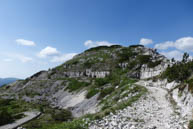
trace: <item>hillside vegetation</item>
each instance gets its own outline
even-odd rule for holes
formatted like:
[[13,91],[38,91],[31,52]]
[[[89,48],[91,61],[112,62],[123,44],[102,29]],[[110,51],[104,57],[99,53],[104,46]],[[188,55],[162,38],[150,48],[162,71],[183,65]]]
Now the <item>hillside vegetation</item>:
[[[114,45],[109,47],[103,46],[92,48],[76,56],[72,59],[59,66],[47,71],[41,71],[30,77],[25,80],[20,80],[11,84],[0,87],[0,97],[6,99],[14,98],[15,100],[19,100],[32,104],[27,107],[28,110],[35,109],[40,111],[43,113],[39,118],[24,125],[27,129],[39,128],[40,129],[85,129],[89,126],[87,124],[83,124],[85,119],[93,120],[100,119],[109,114],[125,108],[135,102],[147,93],[147,88],[135,84],[141,76],[141,69],[145,67],[152,69],[157,66],[162,64],[167,59],[158,53],[153,49],[146,48],[141,45],[135,45],[127,47],[123,47],[118,45]],[[169,76],[168,72],[165,76]]]

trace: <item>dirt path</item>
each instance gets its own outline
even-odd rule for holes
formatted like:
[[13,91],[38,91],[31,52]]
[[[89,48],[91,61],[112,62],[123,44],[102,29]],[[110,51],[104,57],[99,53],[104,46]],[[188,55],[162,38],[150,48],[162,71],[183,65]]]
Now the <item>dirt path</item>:
[[187,129],[187,122],[185,119],[181,117],[180,113],[176,111],[168,97],[169,95],[167,90],[160,87],[152,87],[148,84],[142,81],[135,83],[142,86],[145,86],[148,90],[148,92],[146,96],[142,97],[136,102],[133,105],[126,108],[118,112],[114,115],[112,114],[107,116],[101,120],[96,121],[90,128],[91,129],[143,129]]
[[40,114],[40,112],[24,112],[24,115],[27,116],[23,118],[18,120],[13,123],[2,126],[0,126],[0,129],[13,129],[31,120],[39,116]]
[[141,81],[137,84],[144,86],[148,89],[149,93],[149,97],[155,98],[154,99],[154,101],[150,99],[154,104],[150,107],[148,108],[152,108],[152,110],[153,112],[153,109],[158,108],[159,110],[151,113],[154,114],[154,118],[147,122],[147,126],[156,126],[157,129],[183,129],[187,128],[187,122],[183,119],[178,111],[176,111],[173,105],[170,100],[168,91],[167,90],[160,87],[150,87],[146,82],[145,86],[143,81]]

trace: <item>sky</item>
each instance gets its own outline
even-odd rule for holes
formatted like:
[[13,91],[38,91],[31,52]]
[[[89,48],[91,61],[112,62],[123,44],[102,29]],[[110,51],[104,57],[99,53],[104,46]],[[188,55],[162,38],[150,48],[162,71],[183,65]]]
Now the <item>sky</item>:
[[180,60],[184,52],[188,52],[191,55],[193,55],[193,0],[13,0],[0,0],[0,78],[11,77],[24,78],[28,77],[41,70],[47,70],[65,62],[78,53],[80,53],[89,48],[102,45],[106,45],[119,44],[124,46],[128,46],[134,44],[141,44],[151,48],[156,48],[161,53],[170,58],[175,58],[176,60]]

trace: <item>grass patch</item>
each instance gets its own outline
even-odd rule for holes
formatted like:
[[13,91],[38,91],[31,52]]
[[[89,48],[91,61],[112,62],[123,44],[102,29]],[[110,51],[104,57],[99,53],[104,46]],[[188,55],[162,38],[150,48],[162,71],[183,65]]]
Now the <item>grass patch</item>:
[[63,109],[62,110],[50,108],[49,107],[44,105],[43,107],[42,114],[39,118],[31,121],[23,125],[24,128],[31,129],[45,129],[43,128],[51,129],[52,125],[59,125],[63,123],[63,122],[67,122],[73,120],[73,118],[71,112],[67,110]]
[[193,120],[190,120],[189,122],[188,129],[193,129]]
[[6,99],[0,99],[0,125],[8,124],[9,123],[14,122],[14,121],[23,117],[24,117],[23,112],[33,109],[38,108],[33,105],[20,100]]
[[72,120],[74,121],[60,123],[47,126],[46,126],[41,129],[88,129],[88,126],[81,120]]
[[108,87],[110,88],[106,88],[101,91],[98,99],[99,99],[99,100],[104,98],[106,96],[110,94],[114,91],[114,87]]
[[87,94],[86,97],[88,99],[96,95],[99,91],[98,89],[94,88],[92,89],[90,89]]
[[75,91],[76,91],[85,87],[89,86],[90,83],[86,82],[82,82],[75,79],[68,79],[69,81],[69,83],[66,89],[68,89],[70,92]]
[[108,78],[96,78],[95,81],[96,86],[100,87],[105,85],[105,84],[109,83],[109,82]]

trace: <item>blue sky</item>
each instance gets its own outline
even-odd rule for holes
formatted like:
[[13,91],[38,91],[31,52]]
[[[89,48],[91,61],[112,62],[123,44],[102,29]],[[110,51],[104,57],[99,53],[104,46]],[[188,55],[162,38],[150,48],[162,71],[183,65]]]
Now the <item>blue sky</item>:
[[60,64],[66,60],[90,47],[101,45],[119,44],[125,46],[141,43],[153,48],[157,48],[160,52],[170,58],[174,57],[179,60],[183,52],[188,51],[192,56],[193,46],[193,0],[13,0],[0,0],[0,72],[0,77],[15,77],[24,78],[29,76],[40,70],[44,70],[51,68]]

